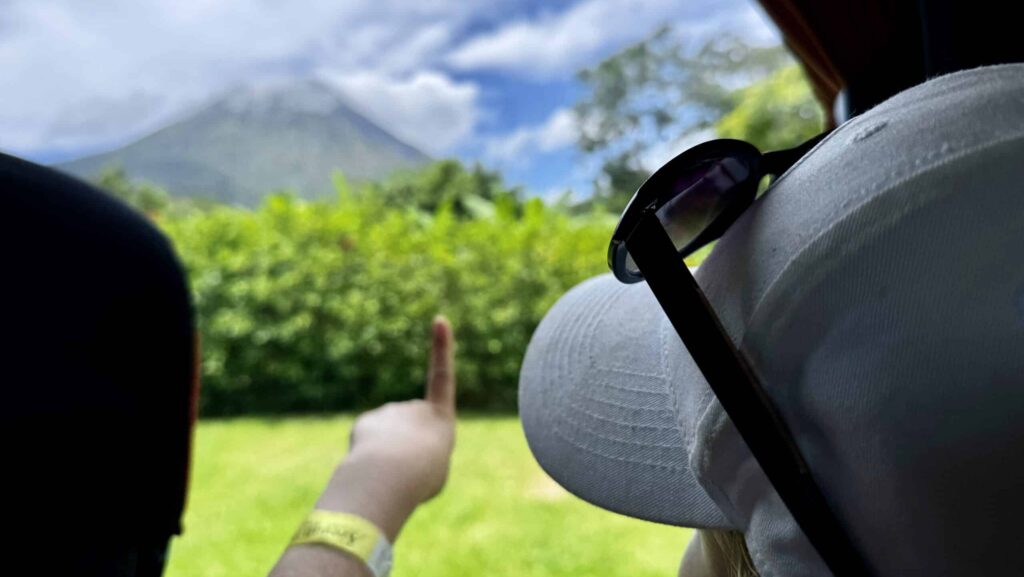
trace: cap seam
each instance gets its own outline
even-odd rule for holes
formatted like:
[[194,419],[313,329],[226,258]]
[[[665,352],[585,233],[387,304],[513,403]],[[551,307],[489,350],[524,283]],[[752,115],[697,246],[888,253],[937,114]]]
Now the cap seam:
[[[687,451],[692,454],[693,440],[691,429],[680,424],[680,409],[677,397],[674,390],[674,384],[668,376],[670,372],[668,368],[668,342],[667,336],[669,320],[663,314],[657,330],[661,346],[661,368],[665,376],[662,382],[669,399],[672,419],[679,439],[681,443],[680,448],[688,458]],[[696,476],[691,467],[690,471],[696,482]],[[695,484],[700,485],[699,480]]]
[[662,374],[634,371],[621,364],[615,364],[602,365],[600,368],[603,370],[611,371],[625,374],[631,376],[639,376],[657,378],[663,378],[667,375]]
[[671,465],[647,460],[637,459],[631,459],[623,457],[615,456],[599,451],[593,449],[579,443],[565,435],[562,431],[556,429],[556,433],[565,441],[571,445],[585,452],[605,459],[645,466],[656,469],[661,469],[673,471],[687,471],[688,467]]
[[670,448],[680,448],[679,445],[670,443],[651,443],[621,439],[603,434],[590,427],[587,426],[580,421],[566,415],[566,420],[570,423],[587,433],[588,435],[608,441],[643,447]]
[[[580,398],[595,402],[620,408],[653,413],[671,413],[671,409],[661,408],[639,407],[616,402],[587,395],[580,395]],[[573,406],[576,406],[574,402]]]
[[[749,317],[743,325],[741,348],[745,348],[748,343],[749,327],[753,326],[766,301],[775,296],[778,287],[795,264],[808,258],[812,250],[821,245],[824,239],[841,224],[858,217],[868,205],[874,202],[881,202],[891,190],[901,187],[908,181],[943,167],[951,160],[962,158],[1016,141],[1024,138],[1024,131],[1005,132],[1000,138],[963,147],[974,139],[968,138],[962,139],[954,144],[944,143],[939,149],[931,151],[922,158],[931,162],[921,166],[922,157],[918,158],[909,170],[895,170],[888,173],[885,179],[876,180],[874,184],[862,187],[853,198],[857,203],[838,219],[829,220],[833,226],[820,230],[797,250],[795,256],[784,265],[768,284],[755,304]],[[891,224],[899,217],[920,209],[926,202],[954,192],[946,191],[941,194],[922,194],[913,205],[907,207],[897,215],[891,213],[884,221],[870,223],[870,230],[874,233]],[[798,300],[799,296],[806,293],[812,283],[804,279],[792,292],[787,293],[792,301]],[[826,272],[818,267],[812,275],[820,279]],[[843,254],[848,253],[851,247],[844,247]],[[873,190],[877,190],[877,194],[866,196]],[[867,238],[862,235],[860,245]],[[831,255],[833,260],[838,255]],[[888,180],[889,184],[881,185]]]
[[[565,414],[562,419],[555,419],[555,432],[566,442],[584,452],[604,459],[669,471],[686,471],[687,468],[644,459],[634,459],[613,455],[582,444],[570,436],[559,424],[569,424],[584,431],[588,435],[592,435],[607,441],[637,446],[650,444],[631,443],[602,435],[587,427],[569,414]],[[594,397],[585,393],[584,387],[573,387],[568,399],[568,407],[573,410],[581,410],[583,400],[634,411],[653,413],[665,412],[665,409],[653,409],[628,405]],[[618,285],[616,289],[603,294],[593,308],[593,314],[588,315],[581,325],[581,330],[573,332],[578,336],[582,333],[593,334],[599,321],[607,310],[609,303],[625,289]],[[583,345],[584,352],[583,356],[591,367],[597,366],[592,348],[592,340],[580,339]],[[610,383],[604,382],[606,386]]]
[[632,428],[639,428],[659,430],[678,430],[678,427],[674,426],[649,425],[621,422],[609,417],[597,414],[589,411],[580,406],[576,406],[575,409],[581,413],[594,419],[616,424],[626,425]]
[[[569,354],[571,346],[579,346],[580,358],[592,363],[593,355],[589,345],[581,336],[583,330],[596,324],[601,315],[594,314],[581,318],[576,316],[572,319],[573,324],[566,328],[566,332],[571,328],[577,328],[569,333],[573,337],[565,351]],[[555,386],[554,388],[560,398],[567,401],[570,408],[577,406],[577,387],[561,387]],[[576,442],[571,440],[567,433],[562,430],[562,419],[553,418],[549,419],[556,434],[572,445],[584,448]],[[603,311],[617,291],[609,291],[608,293],[600,294],[594,308]],[[571,372],[563,369],[560,371],[559,382],[573,382],[566,379],[566,375]],[[558,355],[558,363],[561,368],[568,354]],[[592,288],[587,286],[588,292]]]
[[[704,443],[700,444],[701,449],[692,453],[690,457],[698,462],[695,469],[691,463],[691,470],[700,471],[700,476],[695,475],[699,484],[712,498],[723,514],[728,519],[738,528],[745,531],[747,524],[739,513],[737,508],[728,495],[716,483],[709,481],[703,482],[704,474],[710,466],[710,459],[709,440],[713,444],[719,440],[726,425],[731,423],[731,419],[724,410],[717,398],[713,398],[698,420],[696,430],[710,429],[710,434],[703,435]],[[744,442],[742,450],[749,451]],[[714,498],[712,493],[719,498]]]
[[[604,386],[609,388],[626,392],[660,395],[666,395],[666,391],[650,390],[623,386],[608,380],[601,379],[598,382]],[[653,375],[643,374],[626,374],[630,376],[635,376],[657,378],[664,381],[664,377],[657,377]]]

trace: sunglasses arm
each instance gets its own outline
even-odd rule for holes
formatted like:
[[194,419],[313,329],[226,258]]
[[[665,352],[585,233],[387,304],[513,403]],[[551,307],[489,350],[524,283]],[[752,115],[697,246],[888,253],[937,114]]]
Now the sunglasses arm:
[[788,430],[741,352],[737,349],[657,218],[653,208],[646,208],[638,224],[625,240],[627,249],[699,369],[776,490],[808,538],[836,577],[870,575],[813,479]]
[[829,134],[826,132],[816,136],[793,148],[765,153],[761,158],[761,166],[760,170],[761,174],[772,175],[776,177],[784,173],[802,157],[813,148]]

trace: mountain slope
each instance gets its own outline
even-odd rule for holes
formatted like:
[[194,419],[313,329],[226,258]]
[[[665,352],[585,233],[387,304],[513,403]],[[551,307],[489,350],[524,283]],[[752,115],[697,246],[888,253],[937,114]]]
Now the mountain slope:
[[120,165],[131,178],[147,180],[165,188],[174,195],[205,197],[233,204],[254,205],[269,191],[290,188],[306,198],[332,194],[330,175],[338,169],[353,181],[381,178],[397,170],[416,167],[430,161],[426,155],[396,138],[350,108],[333,89],[317,81],[249,87],[237,90],[187,118],[119,149],[58,165],[60,169],[87,178],[95,177],[105,166]]

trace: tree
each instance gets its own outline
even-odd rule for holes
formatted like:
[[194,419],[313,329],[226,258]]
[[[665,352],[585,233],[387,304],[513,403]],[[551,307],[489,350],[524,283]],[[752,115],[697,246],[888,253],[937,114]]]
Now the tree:
[[145,182],[132,181],[121,167],[110,166],[103,169],[94,181],[96,185],[140,211],[152,217],[156,216],[168,206],[169,198],[166,192],[158,186]]
[[514,212],[497,202],[492,215],[460,219],[445,205],[435,213],[402,209],[379,197],[340,189],[337,200],[308,201],[292,196],[270,196],[256,209],[227,206],[181,214],[169,213],[159,220],[188,270],[203,346],[203,382],[202,407],[203,415],[348,410],[411,397],[421,385],[431,317],[443,311],[459,330],[459,405],[480,409],[514,409],[521,361],[530,337],[551,305],[572,286],[605,270],[604,257],[613,222],[604,213],[572,217],[534,197]]
[[715,123],[715,130],[720,137],[733,138],[749,141],[763,150],[775,150],[794,146],[821,132],[824,120],[821,108],[810,89],[800,68],[794,64],[780,69],[761,81],[738,91],[736,101],[732,109]]
[[579,77],[589,90],[575,108],[581,129],[578,146],[586,153],[599,155],[603,163],[601,174],[595,184],[595,202],[613,210],[620,210],[654,167],[644,162],[646,155],[670,142],[682,149],[684,140],[704,134],[727,133],[735,137],[753,135],[755,144],[785,142],[794,134],[805,134],[808,122],[820,122],[820,112],[813,114],[813,98],[805,79],[782,46],[753,46],[732,35],[718,36],[693,50],[669,28],[663,27],[644,40],[610,57],[594,67],[581,71]]
[[442,160],[418,171],[401,174],[381,183],[371,183],[361,188],[361,194],[370,195],[392,206],[414,208],[427,213],[433,213],[443,206],[449,207],[457,217],[469,217],[486,216],[492,213],[496,204],[508,204],[518,208],[521,204],[519,190],[505,186],[500,173],[487,170],[478,164],[468,169],[456,160]]

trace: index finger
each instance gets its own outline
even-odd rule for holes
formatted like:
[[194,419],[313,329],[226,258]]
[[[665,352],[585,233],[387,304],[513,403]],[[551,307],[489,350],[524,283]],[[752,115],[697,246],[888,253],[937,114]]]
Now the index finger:
[[425,396],[426,400],[448,412],[455,413],[455,384],[454,337],[450,322],[444,317],[439,315],[433,320],[432,331],[432,349]]

